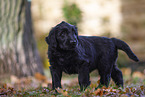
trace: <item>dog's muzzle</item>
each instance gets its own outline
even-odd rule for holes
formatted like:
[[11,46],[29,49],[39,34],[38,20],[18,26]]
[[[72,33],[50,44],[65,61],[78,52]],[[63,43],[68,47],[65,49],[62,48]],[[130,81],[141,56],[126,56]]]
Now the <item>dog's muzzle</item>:
[[71,40],[70,43],[70,45],[75,46],[77,45],[77,41],[75,40]]

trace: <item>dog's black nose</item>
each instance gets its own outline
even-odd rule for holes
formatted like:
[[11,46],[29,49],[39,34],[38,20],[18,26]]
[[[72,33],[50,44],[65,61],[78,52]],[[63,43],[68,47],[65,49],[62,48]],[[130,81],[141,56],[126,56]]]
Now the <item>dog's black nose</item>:
[[76,45],[77,41],[75,40],[70,40],[70,44],[75,45]]

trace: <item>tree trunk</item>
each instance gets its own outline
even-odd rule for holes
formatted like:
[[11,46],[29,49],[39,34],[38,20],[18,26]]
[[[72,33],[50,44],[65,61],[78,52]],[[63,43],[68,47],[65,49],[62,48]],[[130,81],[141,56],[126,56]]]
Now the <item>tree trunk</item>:
[[14,74],[15,75],[19,77],[26,76],[30,76],[35,74],[35,72],[39,72],[43,74],[43,70],[42,65],[38,52],[34,38],[33,34],[32,23],[30,7],[31,7],[31,2],[30,2],[27,0],[0,0],[0,76],[5,76]]

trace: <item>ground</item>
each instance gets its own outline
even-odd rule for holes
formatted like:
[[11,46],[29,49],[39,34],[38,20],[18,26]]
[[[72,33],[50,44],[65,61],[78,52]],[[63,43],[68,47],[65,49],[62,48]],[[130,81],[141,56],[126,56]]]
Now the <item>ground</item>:
[[145,96],[145,79],[135,78],[124,78],[124,89],[116,87],[113,81],[111,81],[109,88],[104,87],[101,89],[99,89],[95,90],[95,88],[99,83],[99,77],[91,76],[91,80],[92,82],[90,86],[83,92],[80,92],[79,86],[78,83],[77,76],[75,75],[70,76],[68,75],[62,78],[62,85],[63,89],[58,88],[57,91],[58,91],[56,94],[56,91],[51,89],[51,81],[50,77],[49,79],[42,75],[38,73],[36,73],[34,77],[30,77],[20,78],[20,79],[15,76],[11,76],[9,81],[7,80],[0,81],[0,97],[12,96],[14,97],[16,96],[20,97],[25,96],[40,97],[38,96],[46,97],[50,96],[53,97],[57,96],[58,97],[65,97],[63,96],[72,97],[80,97],[105,96],[117,96],[126,97],[130,96],[132,97]]

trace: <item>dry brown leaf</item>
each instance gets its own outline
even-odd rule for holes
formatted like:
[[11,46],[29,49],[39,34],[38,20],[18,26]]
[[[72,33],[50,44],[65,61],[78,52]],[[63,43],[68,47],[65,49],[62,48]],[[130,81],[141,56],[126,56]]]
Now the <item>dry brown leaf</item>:
[[125,88],[125,90],[128,94],[130,91],[130,89],[129,88]]
[[145,88],[143,85],[139,87],[141,88],[142,92]]
[[35,77],[37,80],[44,81],[47,79],[46,77],[38,72],[36,74],[35,72]]
[[103,90],[101,90],[100,93],[100,97],[104,96],[103,95]]
[[51,95],[51,97],[57,97],[55,95]]
[[110,89],[110,92],[113,92],[113,89]]
[[133,87],[130,87],[131,93],[133,91]]
[[118,97],[128,97],[128,95],[126,94],[122,94]]
[[100,89],[106,89],[106,87],[104,86]]
[[58,93],[62,93],[63,90],[62,89],[58,87],[57,89],[56,87],[56,89]]
[[5,89],[7,89],[7,84],[4,84],[3,87]]
[[57,92],[62,94],[64,96],[68,96],[68,92],[66,91],[62,91],[64,90],[58,87],[57,89],[56,87]]
[[68,96],[68,92],[66,91],[62,93],[64,97],[65,96]]
[[99,95],[101,91],[101,89],[98,89],[94,91],[95,96],[96,95]]
[[95,84],[91,83],[90,87],[93,88],[97,87],[97,84]]
[[97,83],[100,84],[100,80],[98,80]]

